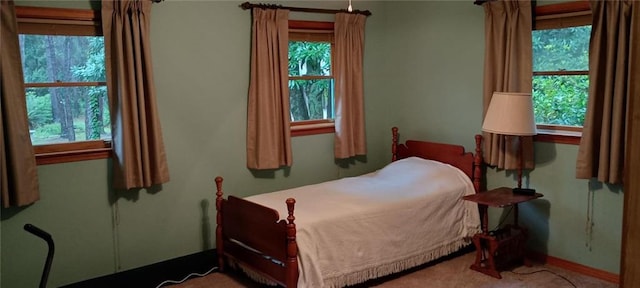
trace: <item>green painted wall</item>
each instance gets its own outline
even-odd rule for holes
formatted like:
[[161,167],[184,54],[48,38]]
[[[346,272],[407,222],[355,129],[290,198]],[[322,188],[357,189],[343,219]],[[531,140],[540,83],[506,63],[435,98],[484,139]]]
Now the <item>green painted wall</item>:
[[[153,55],[158,102],[172,180],[156,192],[145,191],[115,194],[109,187],[109,160],[97,160],[39,167],[42,200],[24,209],[3,209],[1,247],[2,287],[36,287],[39,280],[47,250],[45,243],[22,229],[24,223],[31,223],[53,234],[57,247],[48,286],[53,287],[141,266],[213,248],[215,244],[213,240],[215,176],[224,176],[226,193],[242,196],[307,184],[373,171],[390,160],[391,124],[383,112],[389,100],[382,91],[384,63],[376,60],[384,53],[380,45],[385,36],[380,33],[383,17],[371,17],[367,23],[366,84],[367,96],[368,156],[351,163],[336,163],[333,157],[333,134],[293,138],[294,165],[288,170],[253,174],[246,167],[245,149],[246,105],[249,76],[251,13],[239,8],[240,1],[167,1],[153,6],[152,27]],[[19,5],[91,8],[89,1],[73,2],[51,1],[17,1]],[[344,8],[342,2],[322,3],[316,2],[286,3],[293,5],[304,5],[314,7]],[[359,3],[359,9],[369,9],[376,15],[383,3]],[[317,20],[331,20],[334,15],[312,15]],[[310,15],[292,14],[292,18],[304,18]]]
[[[46,253],[45,243],[21,229],[25,223],[35,224],[52,234],[57,246],[49,283],[53,287],[141,266],[213,248],[216,244],[212,241],[214,176],[225,176],[225,192],[243,196],[369,172],[387,163],[390,155],[390,126],[400,126],[401,139],[416,138],[462,143],[469,149],[473,148],[473,135],[480,131],[482,74],[484,41],[482,8],[465,1],[354,2],[357,9],[369,9],[373,14],[367,21],[365,57],[365,102],[368,148],[368,156],[354,161],[336,163],[333,157],[333,134],[293,138],[294,163],[291,169],[253,174],[245,168],[246,95],[249,78],[250,12],[237,7],[243,1],[167,1],[153,6],[152,33],[155,79],[171,179],[160,191],[144,191],[115,194],[109,187],[109,160],[101,160],[40,166],[41,201],[22,209],[1,209],[1,287],[33,287],[37,285]],[[569,145],[536,144],[537,167],[531,174],[530,185],[546,195],[544,199],[521,208],[522,222],[532,229],[531,247],[560,258],[616,273],[619,265],[622,195],[613,188],[596,188],[593,204],[594,231],[589,241],[584,229],[587,215],[587,182],[573,179],[573,170],[577,148]],[[86,8],[95,7],[95,2],[29,1],[18,0],[17,5],[27,5]],[[503,171],[488,170],[488,187],[513,186],[515,181]],[[291,6],[344,8],[346,1],[286,1]],[[294,13],[291,18],[324,20],[332,16]],[[492,218],[499,217],[500,211],[492,211]]]
[[[388,79],[398,101],[391,110],[402,111],[397,121],[407,138],[427,138],[441,141],[465,143],[468,150],[473,148],[472,135],[480,131],[482,120],[482,85],[484,46],[484,12],[482,8],[463,1],[418,1],[414,2],[395,2],[388,6],[386,31],[389,55],[387,59],[390,74]],[[524,181],[545,195],[543,199],[521,205],[520,214],[520,223],[530,228],[531,238],[529,245],[532,249],[556,257],[613,273],[618,273],[620,260],[623,196],[620,187],[611,187],[595,183],[589,186],[589,181],[575,179],[575,169],[577,146],[547,143],[535,143],[536,167]],[[514,187],[517,182],[514,173],[489,169],[487,175],[488,189],[503,186]],[[505,212],[500,209],[490,209],[490,227],[494,227]],[[588,218],[594,223],[589,234],[586,229]],[[589,209],[589,188],[593,191],[592,205]]]

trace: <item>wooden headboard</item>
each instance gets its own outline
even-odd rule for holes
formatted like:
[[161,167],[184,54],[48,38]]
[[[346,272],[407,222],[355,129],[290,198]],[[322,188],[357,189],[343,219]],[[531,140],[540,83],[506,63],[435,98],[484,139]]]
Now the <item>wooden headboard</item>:
[[412,140],[405,141],[405,144],[399,144],[398,139],[398,128],[393,126],[392,131],[393,138],[392,145],[392,161],[414,156],[446,163],[456,167],[465,173],[473,182],[476,193],[482,191],[482,136],[480,135],[475,135],[475,155],[470,152],[465,152],[465,148],[460,145],[424,141]]

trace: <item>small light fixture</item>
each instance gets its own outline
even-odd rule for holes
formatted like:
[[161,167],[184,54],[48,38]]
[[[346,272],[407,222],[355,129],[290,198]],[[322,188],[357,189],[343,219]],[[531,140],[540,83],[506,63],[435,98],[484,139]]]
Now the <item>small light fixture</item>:
[[351,0],[349,0],[348,3],[349,3],[348,6],[347,10],[348,12],[352,12],[353,10],[351,2]]
[[[483,131],[496,134],[521,137],[522,136],[533,136],[537,133],[533,110],[532,98],[531,93],[499,92],[494,92],[485,116],[482,127]],[[520,160],[518,166],[518,187],[513,189],[514,193],[529,195],[535,194],[535,189],[530,189],[522,188],[522,170],[524,166],[522,140],[523,139],[519,139],[518,150]]]

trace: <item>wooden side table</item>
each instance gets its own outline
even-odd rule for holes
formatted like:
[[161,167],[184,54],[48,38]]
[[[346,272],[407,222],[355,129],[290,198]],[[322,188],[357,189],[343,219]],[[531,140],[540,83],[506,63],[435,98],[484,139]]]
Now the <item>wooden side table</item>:
[[[474,235],[473,240],[476,250],[476,257],[475,261],[470,268],[496,278],[501,279],[500,271],[513,265],[520,264],[527,264],[525,261],[525,246],[527,238],[527,229],[518,225],[518,204],[524,202],[543,197],[543,194],[537,193],[530,195],[513,194],[512,188],[504,187],[500,187],[495,189],[470,195],[464,196],[464,200],[472,201],[478,203],[482,217],[482,232]],[[489,206],[494,207],[504,207],[513,206],[514,218],[514,223],[497,230],[488,230],[488,215],[487,211]]]

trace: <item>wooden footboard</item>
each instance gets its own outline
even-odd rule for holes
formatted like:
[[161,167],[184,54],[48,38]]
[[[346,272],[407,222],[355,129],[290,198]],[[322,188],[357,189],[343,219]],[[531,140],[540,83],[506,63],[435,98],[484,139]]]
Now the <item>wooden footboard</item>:
[[289,215],[286,221],[281,219],[277,211],[273,209],[233,196],[224,199],[222,189],[222,177],[215,178],[217,190],[216,195],[217,221],[216,238],[219,266],[222,272],[225,266],[225,257],[230,258],[239,264],[249,268],[267,279],[286,287],[296,287],[298,278],[298,271],[296,233],[294,211],[295,199],[291,198],[286,200]]

